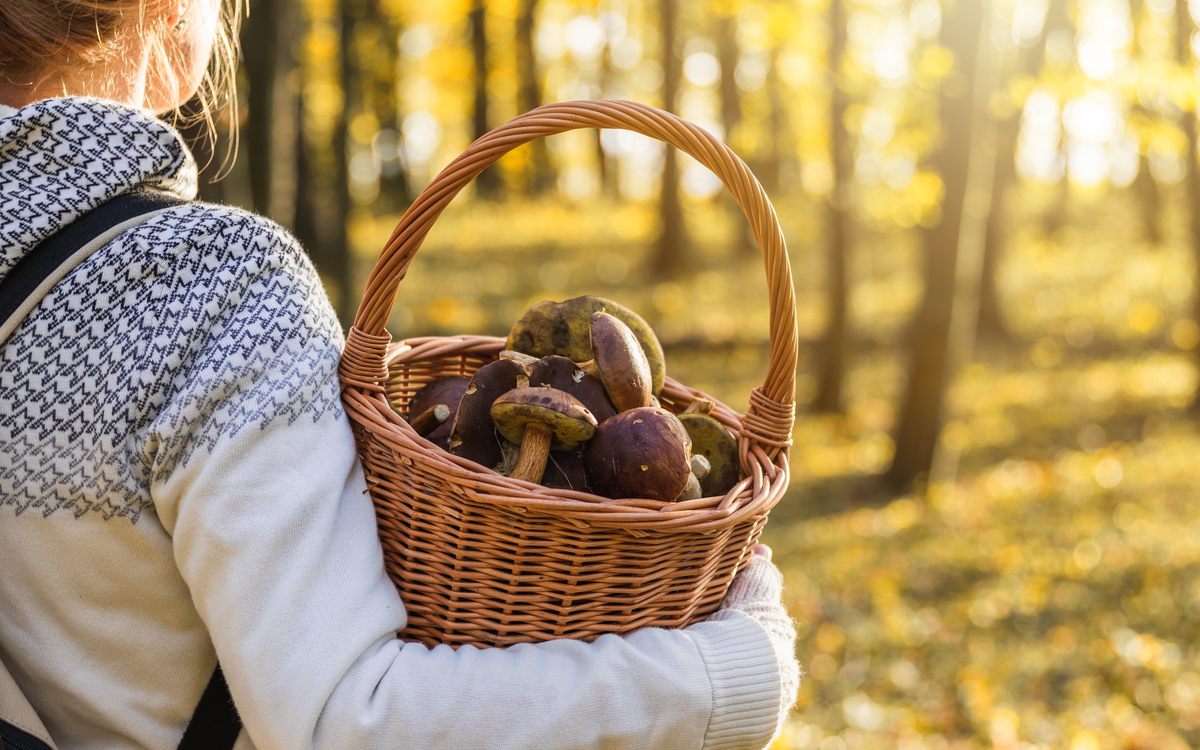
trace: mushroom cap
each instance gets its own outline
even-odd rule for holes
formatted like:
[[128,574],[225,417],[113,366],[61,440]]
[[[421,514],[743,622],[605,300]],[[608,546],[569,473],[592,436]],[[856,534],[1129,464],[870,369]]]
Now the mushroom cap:
[[573,449],[593,436],[597,425],[596,419],[589,410],[570,394],[547,387],[526,387],[515,389],[504,394],[493,403],[490,412],[497,429],[506,440],[518,445],[523,442],[526,426],[532,423],[547,427],[553,434],[551,449],[562,451]]
[[507,349],[539,357],[562,355],[579,362],[592,358],[590,343],[590,317],[593,312],[605,311],[617,317],[632,330],[647,358],[652,376],[652,392],[658,394],[662,390],[665,372],[665,360],[661,344],[646,321],[626,307],[605,298],[593,296],[582,296],[561,302],[545,301],[530,307],[511,329],[506,345]]
[[619,412],[651,405],[652,391],[652,377],[649,364],[644,352],[630,328],[614,316],[604,312],[594,312],[590,319],[590,337],[591,349],[595,363],[611,401]]
[[451,411],[456,411],[463,395],[469,386],[469,379],[457,376],[447,376],[428,382],[413,394],[408,405],[408,416],[413,417],[419,415],[437,404],[445,404],[450,407]]
[[691,441],[679,419],[663,408],[643,407],[619,413],[598,426],[595,437],[584,448],[584,459],[589,487],[598,494],[613,498],[648,498],[666,502],[674,502],[683,490],[691,473],[689,458]]
[[596,378],[584,371],[573,361],[566,357],[555,355],[551,355],[534,362],[530,367],[530,386],[547,386],[570,394],[580,401],[593,415],[599,424],[618,412],[609,401],[604,385]]
[[503,463],[504,458],[500,440],[490,414],[490,407],[497,398],[514,388],[529,386],[528,372],[524,366],[512,360],[498,360],[483,366],[475,373],[462,397],[454,421],[449,441],[449,452],[466,458],[494,470]]
[[583,462],[582,447],[569,451],[551,451],[540,484],[547,487],[589,492]]
[[676,502],[699,499],[703,497],[702,490],[699,481],[694,473],[688,475],[685,486],[678,497]]
[[719,421],[708,415],[697,413],[686,413],[679,415],[679,419],[687,431],[692,441],[692,454],[706,458],[710,465],[710,472],[699,481],[705,497],[723,496],[738,482],[739,464],[737,440]]

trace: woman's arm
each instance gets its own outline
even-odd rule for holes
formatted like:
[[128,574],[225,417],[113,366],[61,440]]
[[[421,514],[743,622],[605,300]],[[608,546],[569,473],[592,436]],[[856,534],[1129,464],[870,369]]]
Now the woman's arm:
[[173,447],[155,454],[154,502],[173,541],[177,564],[210,633],[246,728],[259,748],[418,748],[422,750],[530,748],[758,748],[767,744],[777,728],[781,703],[781,666],[763,624],[745,613],[730,610],[722,619],[675,631],[647,629],[624,638],[607,635],[590,644],[569,640],[501,649],[426,647],[394,639],[405,623],[404,607],[384,571],[373,511],[346,417],[337,399],[336,336],[329,332],[327,302],[315,295],[310,268],[285,247],[268,249],[255,264],[262,274],[255,293],[222,302],[229,313],[197,341],[193,381],[157,419],[155,445]]

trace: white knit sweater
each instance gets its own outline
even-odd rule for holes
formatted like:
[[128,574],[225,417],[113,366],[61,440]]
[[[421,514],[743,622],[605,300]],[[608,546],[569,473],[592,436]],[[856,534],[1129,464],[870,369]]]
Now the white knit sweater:
[[[191,204],[171,210],[119,236],[60,282],[0,350],[0,656],[62,750],[174,749],[219,656],[245,727],[238,748],[407,748],[411,750],[535,748],[756,748],[767,744],[777,726],[781,699],[780,666],[762,625],[741,611],[680,631],[647,629],[625,638],[606,636],[591,644],[569,641],[486,650],[409,645],[394,638],[405,623],[405,608],[385,575],[371,507],[335,376],[342,335],[315,272],[291,236],[262,218],[225,207]],[[58,99],[0,113],[0,276],[53,230],[117,194],[145,185],[189,199],[195,194],[196,167],[174,130],[135,111],[99,100]]]

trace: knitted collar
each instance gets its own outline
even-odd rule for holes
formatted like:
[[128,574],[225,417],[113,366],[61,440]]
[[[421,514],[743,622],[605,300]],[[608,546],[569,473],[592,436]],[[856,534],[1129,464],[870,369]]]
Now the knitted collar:
[[138,188],[156,189],[187,200],[195,197],[197,174],[195,162],[177,133],[167,125],[137,110],[109,101],[84,98],[47,99],[15,111],[0,112],[0,278],[5,275],[22,256],[57,229],[111,198]]

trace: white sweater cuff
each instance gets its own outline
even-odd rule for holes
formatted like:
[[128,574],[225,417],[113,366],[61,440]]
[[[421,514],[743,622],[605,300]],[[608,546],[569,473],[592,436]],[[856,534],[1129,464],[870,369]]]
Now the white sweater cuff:
[[762,748],[770,743],[779,722],[781,698],[781,676],[774,649],[765,628],[751,617],[737,610],[720,610],[708,621],[691,626],[688,631],[695,639],[708,671],[712,689],[714,707],[705,736],[703,750],[741,750],[745,748]]

